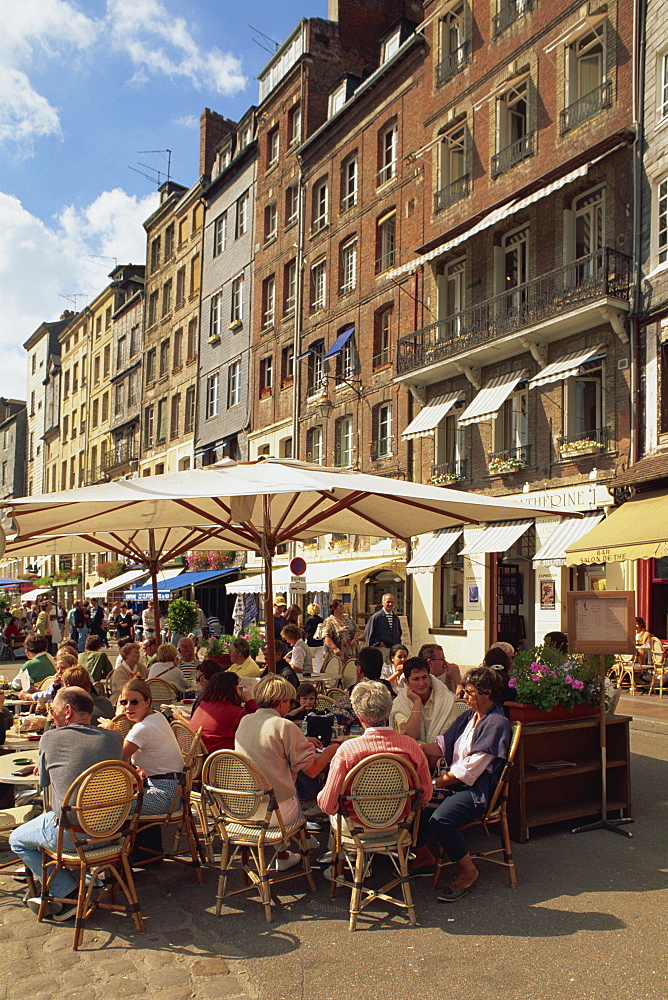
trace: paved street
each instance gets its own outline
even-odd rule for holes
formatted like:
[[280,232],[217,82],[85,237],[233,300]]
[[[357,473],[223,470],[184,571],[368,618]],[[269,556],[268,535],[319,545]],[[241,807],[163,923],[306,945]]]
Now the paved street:
[[330,903],[323,877],[316,875],[318,892],[312,897],[298,880],[287,885],[298,895],[281,895],[272,926],[265,924],[260,904],[249,897],[237,897],[234,906],[215,918],[215,872],[206,871],[204,887],[198,887],[190,871],[173,865],[156,866],[138,875],[137,886],[147,926],[147,936],[137,935],[127,917],[97,914],[78,954],[71,953],[71,925],[40,924],[20,902],[22,891],[10,877],[0,874],[0,889],[4,972],[0,1000],[13,994],[19,975],[21,1000],[105,998],[151,996],[159,1000],[252,996],[264,1000],[343,1000],[362,994],[369,1000],[384,1000],[401,992],[426,1000],[481,998],[495,1000],[548,996],[554,1000],[586,1000],[607,994],[623,1000],[664,1000],[667,995],[665,912],[668,899],[668,866],[666,862],[668,727],[664,706],[653,714],[635,698],[637,717],[632,730],[634,817],[632,840],[603,831],[573,836],[567,826],[537,833],[526,845],[515,845],[519,887],[511,891],[504,870],[484,866],[476,891],[453,906],[438,904],[426,878],[414,880],[419,926],[412,929],[399,913],[375,910],[353,936],[348,931],[346,894]]

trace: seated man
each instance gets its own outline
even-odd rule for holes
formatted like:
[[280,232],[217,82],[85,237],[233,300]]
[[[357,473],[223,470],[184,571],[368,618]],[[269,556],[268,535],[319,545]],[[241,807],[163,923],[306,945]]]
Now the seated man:
[[417,655],[428,661],[432,677],[438,677],[452,693],[456,695],[461,685],[461,672],[458,665],[447,661],[442,646],[432,643],[422,645]]
[[25,651],[30,657],[12,683],[12,687],[20,690],[24,693],[33,693],[45,678],[55,675],[55,661],[47,652],[50,641],[47,637],[32,633],[25,638]]
[[116,714],[113,704],[109,699],[94,692],[90,676],[86,668],[79,665],[67,668],[62,674],[62,688],[79,687],[86,691],[93,700],[94,706],[90,721],[92,725],[97,725],[100,718],[113,719]]
[[[91,697],[79,687],[61,688],[52,702],[52,712],[55,728],[43,734],[40,746],[39,770],[41,787],[51,787],[51,810],[33,819],[14,830],[10,836],[10,846],[37,878],[41,880],[42,868],[41,846],[52,848],[56,846],[62,801],[70,785],[89,767],[99,762],[122,759],[123,738],[118,730],[104,730],[91,725],[90,719],[94,706]],[[59,922],[75,916],[78,884],[72,873],[61,869],[54,877],[51,887],[52,896],[72,898],[72,905],[50,902],[46,913]],[[28,900],[28,906],[37,914],[41,902],[39,896]],[[65,845],[72,845],[67,833],[64,838]]]
[[249,641],[242,637],[235,638],[230,647],[230,657],[232,661],[232,667],[237,676],[242,677],[251,677],[256,678],[260,677],[261,672],[260,668],[256,662],[251,656],[251,649]]
[[146,664],[147,672],[156,661],[157,659],[157,645],[154,635],[145,636],[141,644],[141,654]]
[[405,688],[400,691],[393,704],[390,714],[390,723],[395,729],[415,739],[431,743],[450,726],[457,716],[454,696],[442,682],[430,674],[429,662],[421,657],[409,657],[404,664],[403,671],[406,682]]
[[395,694],[389,682],[381,677],[383,665],[383,655],[381,650],[373,646],[364,646],[359,650],[356,662],[356,671],[357,681],[349,687],[346,694],[334,707],[334,715],[346,725],[356,723],[356,717],[352,707],[351,698],[353,692],[358,683],[364,680],[378,681],[386,688],[394,700]]
[[[375,753],[390,753],[399,755],[411,763],[416,770],[422,790],[422,804],[428,803],[432,796],[433,785],[426,756],[413,739],[395,731],[387,724],[393,699],[385,687],[376,681],[362,680],[354,686],[351,696],[352,709],[359,719],[364,731],[363,735],[347,741],[340,745],[331,763],[328,776],[324,787],[317,797],[318,806],[333,818],[338,812],[340,791],[347,773],[362,760]],[[325,876],[331,878],[331,868]]]
[[80,664],[85,667],[91,676],[92,680],[96,682],[105,678],[111,673],[113,668],[110,660],[106,653],[102,648],[102,641],[100,635],[92,633],[86,639],[84,652],[80,654],[78,659]]
[[199,665],[195,645],[192,638],[185,636],[178,640],[177,648],[179,656],[179,660],[178,665],[187,682],[191,688],[196,686],[196,677]]

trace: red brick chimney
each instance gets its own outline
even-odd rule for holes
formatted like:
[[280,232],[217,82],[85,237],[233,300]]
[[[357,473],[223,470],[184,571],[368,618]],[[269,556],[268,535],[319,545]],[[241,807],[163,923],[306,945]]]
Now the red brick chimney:
[[200,117],[200,142],[199,175],[210,174],[214,163],[214,151],[222,139],[230,132],[236,130],[236,123],[204,107]]

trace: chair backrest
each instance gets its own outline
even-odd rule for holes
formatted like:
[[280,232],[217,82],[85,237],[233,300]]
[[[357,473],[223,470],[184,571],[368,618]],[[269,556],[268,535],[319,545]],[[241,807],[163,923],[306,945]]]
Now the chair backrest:
[[203,766],[205,753],[204,755],[201,742],[202,726],[195,732],[185,723],[179,720],[173,720],[170,724],[178,743],[184,759],[184,765],[192,755],[194,745],[197,741],[197,751],[192,761],[193,780],[199,780]]
[[[62,828],[69,829],[73,840],[91,843],[113,841],[120,836],[125,836],[137,822],[143,797],[143,788],[138,772],[128,763],[121,761],[105,761],[88,768],[69,788],[63,800],[60,822]],[[134,802],[136,806],[130,824],[126,824],[131,815]]]
[[662,643],[657,637],[653,636],[650,639],[650,649],[653,666],[663,666],[666,656],[666,654]]
[[158,703],[173,702],[178,699],[179,693],[174,685],[167,681],[161,678],[153,678],[146,681],[151,692],[152,700],[154,704]]
[[341,660],[336,654],[330,654],[326,659],[323,665],[321,675],[340,677],[342,673],[342,665]]
[[108,692],[107,686],[104,681],[98,681],[93,683],[93,688],[95,692],[98,696],[107,696]]
[[316,711],[331,711],[334,704],[334,698],[321,694],[317,695],[314,707]]
[[123,712],[113,717],[112,722],[115,728],[120,731],[123,737],[126,737],[133,725],[133,724]]
[[341,700],[346,696],[346,692],[341,688],[329,688],[327,692],[327,696],[333,703],[337,703]]
[[413,815],[420,801],[421,787],[416,773],[410,762],[396,754],[379,754],[369,756],[354,767],[345,777],[339,798],[341,812],[353,819],[353,823],[368,829],[379,831],[396,827],[399,822],[406,819],[407,812]]
[[[220,812],[219,819],[245,825],[266,825],[269,814],[275,807],[275,798],[271,786],[262,772],[244,755],[228,749],[213,752],[205,761],[202,778],[202,785],[209,801],[214,804]],[[260,820],[251,820],[264,803],[267,807],[266,815]]]
[[458,716],[462,714],[467,711],[469,706],[467,704],[463,699],[457,698],[454,703],[455,710],[457,715]]
[[512,766],[520,741],[522,729],[522,722],[512,722],[512,730],[511,739],[507,758],[495,789],[490,799],[486,812],[486,816],[491,815],[495,810],[502,795],[504,800],[507,799],[510,770]]
[[45,678],[37,685],[37,690],[42,691],[47,690],[55,680],[55,674]]

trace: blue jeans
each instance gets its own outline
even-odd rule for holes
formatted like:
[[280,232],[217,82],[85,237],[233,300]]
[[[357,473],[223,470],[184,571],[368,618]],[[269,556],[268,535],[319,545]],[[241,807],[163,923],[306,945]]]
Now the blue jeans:
[[[31,870],[39,881],[42,876],[42,847],[56,849],[58,830],[55,813],[50,810],[31,820],[12,831],[9,840],[11,850],[18,855],[27,867]],[[59,869],[54,876],[49,889],[51,895],[57,897],[67,896],[77,890],[78,882],[69,871]],[[64,830],[63,845],[66,850],[73,850],[73,843],[68,833]]]
[[471,791],[467,788],[453,792],[435,809],[428,823],[429,831],[444,849],[452,862],[457,862],[468,853],[468,848],[460,827],[485,813],[485,807],[475,805]]
[[78,652],[80,653],[84,652],[86,638],[87,640],[89,629],[85,626],[78,629],[77,641],[78,643]]

